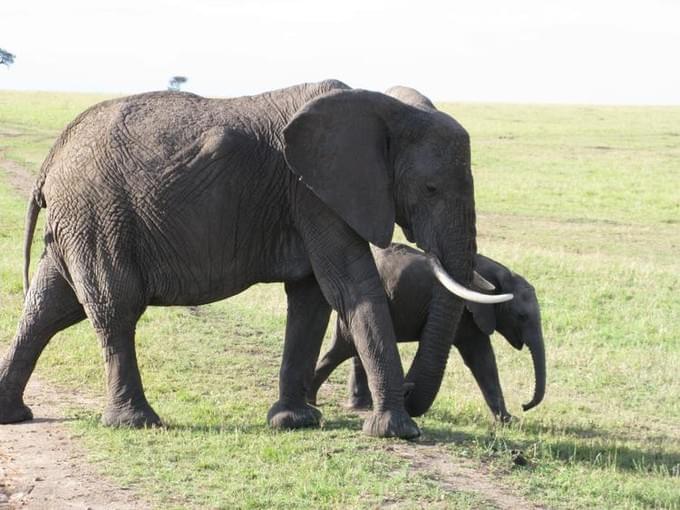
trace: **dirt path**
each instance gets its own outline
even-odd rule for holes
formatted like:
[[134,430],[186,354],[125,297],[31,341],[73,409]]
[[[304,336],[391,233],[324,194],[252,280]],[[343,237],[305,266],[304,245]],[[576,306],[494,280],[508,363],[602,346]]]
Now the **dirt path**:
[[26,397],[37,419],[24,423],[0,426],[0,508],[23,509],[142,509],[151,508],[134,491],[111,482],[97,472],[96,468],[87,462],[85,453],[78,440],[65,424],[68,420],[63,411],[66,407],[100,406],[100,403],[77,394],[57,390],[41,381],[34,375],[28,385]]
[[[41,381],[34,375],[28,385],[26,397],[37,419],[29,422],[0,426],[0,510],[11,509],[145,509],[151,507],[129,488],[119,486],[99,474],[95,468],[87,462],[85,452],[78,440],[65,424],[68,419],[65,409],[71,407],[103,407],[103,403],[76,393],[59,391]],[[22,195],[28,196],[35,179],[23,166],[0,157],[0,172],[7,176],[9,184]]]
[[535,505],[503,485],[502,481],[485,472],[472,462],[453,456],[441,446],[435,444],[405,443],[388,446],[387,450],[410,463],[412,471],[425,474],[439,485],[444,491],[473,493],[485,501],[485,508],[492,508],[502,510],[544,510],[548,507]]
[[[150,505],[128,487],[123,487],[106,479],[86,460],[86,454],[77,437],[66,426],[67,418],[63,408],[103,408],[103,401],[73,391],[57,390],[33,375],[26,391],[26,400],[32,407],[36,420],[19,424],[0,426],[0,509],[77,509],[108,510],[149,509]],[[441,446],[429,444],[403,442],[385,447],[388,452],[408,462],[412,471],[425,474],[446,491],[474,493],[485,501],[485,507],[506,510],[526,509],[541,510],[547,507],[534,505],[506,487],[496,478],[479,469],[473,462],[454,457]]]

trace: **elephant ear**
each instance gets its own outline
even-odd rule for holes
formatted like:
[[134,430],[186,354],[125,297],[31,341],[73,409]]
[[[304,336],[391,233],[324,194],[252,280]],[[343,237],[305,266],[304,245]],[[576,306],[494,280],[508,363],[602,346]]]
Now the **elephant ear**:
[[381,113],[381,108],[385,108],[385,99],[393,100],[381,94],[362,90],[345,90],[330,92],[305,104],[290,121],[283,131],[285,143],[285,155],[288,166],[317,196],[365,240],[382,248],[390,244],[395,220],[395,208],[392,187],[392,171],[388,153],[388,129]]
[[495,306],[492,304],[483,304],[466,301],[465,305],[472,314],[474,322],[477,326],[485,335],[489,336],[496,330],[496,321]]

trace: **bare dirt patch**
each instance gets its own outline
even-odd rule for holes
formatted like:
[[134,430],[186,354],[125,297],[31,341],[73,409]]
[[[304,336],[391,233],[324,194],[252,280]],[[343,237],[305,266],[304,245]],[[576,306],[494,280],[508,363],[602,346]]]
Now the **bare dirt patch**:
[[[26,400],[31,407],[36,419],[28,422],[0,426],[0,510],[13,509],[144,509],[152,507],[129,488],[120,486],[102,476],[87,460],[85,452],[78,439],[67,427],[68,415],[64,410],[70,407],[103,407],[103,402],[74,392],[58,390],[40,380],[34,375],[29,383],[26,393]],[[0,172],[8,176],[9,184],[21,194],[28,196],[33,186],[35,178],[30,172],[15,162],[0,157]]]
[[507,487],[502,486],[501,482],[470,461],[453,456],[440,446],[415,442],[411,443],[404,443],[391,444],[386,449],[395,455],[409,462],[412,471],[424,474],[436,482],[444,490],[472,493],[484,500],[488,506],[484,508],[494,508],[502,510],[515,510],[519,509],[536,510],[543,510],[548,507],[534,505]]
[[28,422],[0,426],[0,509],[118,509],[122,510],[152,508],[129,487],[122,487],[104,477],[87,461],[85,452],[78,440],[65,424],[69,419],[62,410],[68,406],[96,405],[93,399],[87,399],[78,394],[58,391],[33,376],[27,388],[26,399],[37,419]]

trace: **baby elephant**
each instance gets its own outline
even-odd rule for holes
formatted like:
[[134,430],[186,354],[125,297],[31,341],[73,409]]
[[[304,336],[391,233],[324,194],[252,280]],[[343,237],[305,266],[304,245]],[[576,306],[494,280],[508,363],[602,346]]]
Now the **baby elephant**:
[[[434,277],[432,268],[423,252],[401,244],[393,244],[385,249],[374,248],[373,253],[388,299],[397,341],[420,341],[418,351],[406,379],[406,408],[412,416],[419,416],[429,409],[439,388],[451,345],[455,345],[474,377],[493,415],[505,423],[512,418],[506,409],[493,350],[490,341],[490,335],[497,330],[514,347],[519,350],[526,344],[531,352],[534,368],[535,388],[532,400],[522,406],[525,411],[538,405],[544,397],[546,374],[544,346],[539,307],[534,288],[523,278],[497,262],[481,255],[476,255],[476,271],[497,288],[498,292],[514,294],[514,300],[492,306],[467,302],[459,322],[447,312],[451,298]],[[356,409],[370,408],[372,404],[366,373],[359,359],[347,327],[342,321],[338,320],[331,348],[317,364],[313,380],[308,390],[308,400],[314,404],[319,387],[342,361],[354,356],[349,382],[351,394],[349,406]],[[422,366],[420,354],[425,349],[438,349],[441,353],[438,367]]]

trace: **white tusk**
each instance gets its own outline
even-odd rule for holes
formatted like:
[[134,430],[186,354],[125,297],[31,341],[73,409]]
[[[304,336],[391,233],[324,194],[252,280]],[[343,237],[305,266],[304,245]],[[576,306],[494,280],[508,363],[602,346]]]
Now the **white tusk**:
[[492,291],[497,290],[495,286],[483,277],[476,271],[474,271],[473,276],[472,285],[477,288],[487,291]]
[[469,289],[454,280],[445,270],[436,256],[430,255],[427,257],[436,277],[445,288],[454,294],[468,301],[484,304],[494,304],[508,301],[514,298],[513,294],[509,294],[487,295],[476,292]]

